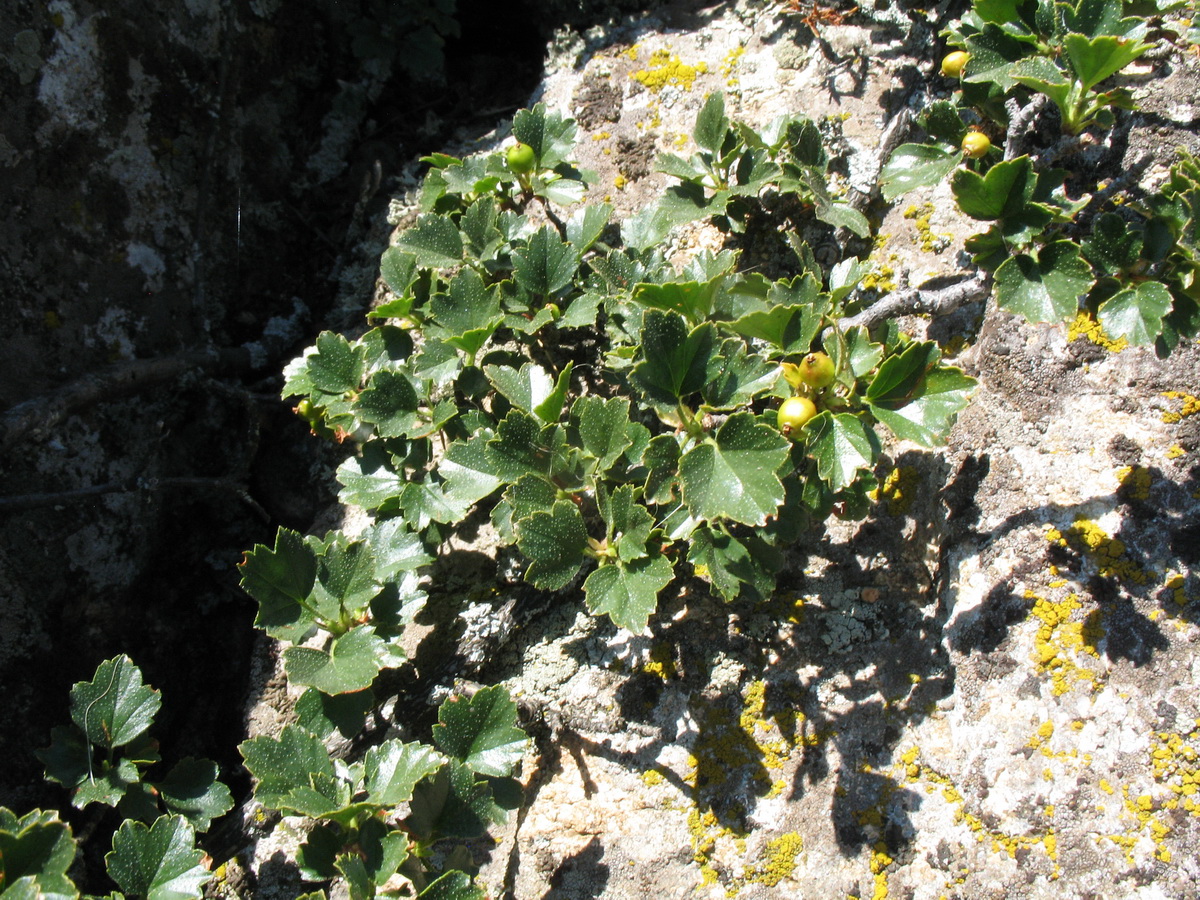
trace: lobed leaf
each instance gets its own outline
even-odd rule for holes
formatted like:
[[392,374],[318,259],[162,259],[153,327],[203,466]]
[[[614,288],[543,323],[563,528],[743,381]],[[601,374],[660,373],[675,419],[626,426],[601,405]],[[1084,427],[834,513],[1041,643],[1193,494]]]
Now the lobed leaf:
[[649,618],[656,609],[658,593],[672,581],[674,573],[671,563],[658,552],[629,561],[619,560],[595,569],[584,582],[584,594],[590,612],[594,615],[608,615],[615,624],[636,634],[645,631]]
[[440,750],[480,774],[501,777],[509,775],[523,756],[528,742],[525,734],[517,725],[517,705],[501,685],[481,688],[471,697],[456,695],[443,702],[438,711],[438,724],[433,727],[433,740]]
[[587,535],[579,508],[569,500],[557,500],[549,511],[540,510],[517,523],[517,542],[520,552],[532,561],[525,575],[526,580],[543,590],[556,590],[563,587],[575,576],[583,562],[583,551],[586,545]]
[[380,670],[389,664],[399,665],[402,658],[393,656],[399,649],[391,650],[370,626],[359,626],[334,639],[328,651],[308,647],[294,646],[284,650],[285,669],[289,680],[296,684],[313,687],[324,693],[333,695],[358,692],[370,687]]
[[1172,301],[1170,293],[1162,283],[1147,281],[1122,290],[1102,303],[1097,312],[1097,317],[1105,332],[1114,339],[1124,338],[1130,343],[1136,345],[1152,345],[1164,330],[1164,318],[1171,309]]
[[728,519],[752,526],[762,525],[775,514],[784,497],[784,489],[776,472],[788,457],[789,442],[776,430],[757,421],[751,413],[741,412],[731,416],[712,437],[697,445],[682,456],[679,468],[684,503],[696,518],[711,520]]
[[163,816],[150,826],[127,819],[114,834],[111,851],[105,857],[107,871],[125,894],[152,900],[186,900],[202,897],[202,886],[214,876],[200,864],[204,854],[196,848],[194,830],[182,816]]
[[1000,307],[1023,316],[1031,322],[1061,322],[1073,316],[1077,310],[1079,297],[1088,292],[1093,284],[1090,266],[1080,257],[1080,246],[1068,240],[1060,240],[1043,246],[1036,254],[1021,254],[1007,258],[996,270],[995,279],[997,302]]
[[872,469],[880,451],[878,437],[859,417],[850,413],[833,413],[826,409],[809,421],[803,429],[809,452],[816,462],[818,475],[835,494],[857,480],[859,471]]
[[161,698],[158,692],[143,683],[141,672],[128,656],[122,655],[99,663],[91,682],[78,682],[72,688],[70,694],[70,710],[72,719],[86,735],[89,742],[106,750],[127,745],[148,729],[161,705]]
[[233,798],[228,788],[218,780],[218,767],[212,760],[186,757],[177,764],[162,782],[155,783],[154,787],[168,812],[184,816],[197,832],[207,832],[212,821],[228,812],[233,807]]
[[388,808],[410,801],[414,786],[424,778],[434,773],[444,765],[445,759],[432,748],[418,742],[405,743],[392,739],[369,749],[364,758],[364,785],[371,802]]

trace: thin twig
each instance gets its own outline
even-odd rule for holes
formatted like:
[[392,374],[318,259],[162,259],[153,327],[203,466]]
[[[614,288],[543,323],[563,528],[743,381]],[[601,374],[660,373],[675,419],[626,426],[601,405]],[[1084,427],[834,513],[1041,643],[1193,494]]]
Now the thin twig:
[[250,353],[239,348],[212,352],[199,351],[176,356],[126,362],[84,376],[51,392],[20,403],[0,415],[0,448],[8,448],[20,440],[44,438],[74,411],[116,398],[133,395],[194,370],[219,370],[232,373],[250,369]]
[[141,478],[52,493],[37,493],[0,497],[0,512],[16,512],[39,508],[69,504],[108,494],[163,490],[176,488],[227,491],[235,494],[245,503],[265,522],[270,522],[270,515],[247,492],[245,486],[226,478],[179,476],[181,477]]
[[1026,106],[1021,106],[1015,98],[1011,98],[1006,104],[1010,119],[1005,142],[1005,161],[1021,156],[1021,149],[1031,131],[1032,123],[1045,107],[1049,98],[1042,94],[1036,94]]
[[918,288],[890,293],[873,305],[850,317],[843,318],[838,324],[841,329],[857,326],[869,327],[884,319],[906,314],[928,314],[935,317],[947,315],[966,303],[986,297],[990,290],[990,279],[986,273],[978,272],[960,281],[945,287],[929,289]]

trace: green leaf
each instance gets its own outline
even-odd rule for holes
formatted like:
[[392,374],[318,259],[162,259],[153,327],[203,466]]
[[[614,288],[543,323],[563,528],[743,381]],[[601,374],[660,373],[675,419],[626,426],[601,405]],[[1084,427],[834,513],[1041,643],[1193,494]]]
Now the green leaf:
[[350,457],[338,467],[336,474],[337,481],[345,487],[338,495],[340,502],[369,510],[378,509],[390,504],[394,509],[395,502],[406,486],[403,476],[392,470],[384,457],[378,455],[373,458]]
[[500,777],[508,776],[523,756],[528,742],[525,733],[517,726],[517,705],[501,685],[481,688],[471,697],[455,695],[443,702],[438,711],[438,724],[433,727],[433,740],[441,751],[460,761],[479,774]]
[[1073,316],[1078,308],[1078,298],[1089,291],[1093,283],[1090,266],[1080,257],[1080,247],[1071,241],[1061,240],[1043,246],[1035,255],[1022,254],[1008,258],[995,272],[997,302],[1001,308],[1021,315],[1031,322],[1061,322]]
[[730,126],[725,114],[724,94],[718,91],[710,94],[697,117],[693,135],[696,145],[714,154],[719,154]]
[[487,893],[483,888],[474,885],[470,876],[461,871],[453,870],[444,874],[428,885],[418,896],[418,900],[485,900]]
[[1093,224],[1092,233],[1082,244],[1082,254],[1103,274],[1114,274],[1130,268],[1136,264],[1140,256],[1141,244],[1137,233],[1129,229],[1124,219],[1113,213],[1105,213],[1097,218]]
[[653,309],[675,311],[685,316],[691,325],[705,321],[711,311],[715,294],[724,280],[723,275],[703,283],[692,281],[661,284],[639,284],[635,287],[633,299],[636,304]]
[[354,405],[355,414],[360,419],[376,426],[376,433],[382,437],[400,437],[419,430],[421,419],[417,394],[408,378],[400,372],[385,369],[374,374],[370,380],[368,386],[359,396]]
[[163,816],[149,826],[127,819],[114,834],[111,852],[105,855],[106,868],[109,874],[127,896],[143,897],[147,900],[183,900],[202,897],[202,886],[212,878],[212,873],[199,864],[204,854],[195,847],[194,830],[182,816]]
[[365,371],[365,352],[362,347],[353,346],[342,335],[327,331],[319,335],[316,342],[317,352],[307,359],[307,365],[312,384],[326,393],[341,394],[358,389]]
[[301,728],[324,740],[337,731],[344,739],[351,740],[364,728],[366,715],[374,704],[374,696],[370,690],[333,696],[322,693],[314,688],[307,688],[296,703],[297,722]]
[[297,532],[282,527],[277,533],[274,548],[258,545],[246,553],[240,567],[241,585],[260,605],[254,624],[276,639],[297,640],[312,626],[313,616],[304,604],[315,584],[317,567],[316,555]]
[[366,541],[372,552],[375,579],[385,583],[406,572],[415,572],[433,562],[433,557],[427,553],[419,535],[413,532],[402,518],[397,518],[375,523],[365,534]]
[[35,810],[19,818],[7,808],[0,806],[0,896],[7,900],[72,900],[79,897],[79,891],[66,875],[75,858],[76,843],[68,826],[59,820],[53,811]]
[[708,368],[715,357],[715,332],[711,323],[705,323],[689,331],[682,317],[677,314],[649,309],[644,318],[642,332],[641,361],[633,368],[632,379],[635,384],[651,402],[672,410],[681,399],[700,390],[708,380]]
[[680,446],[675,436],[667,434],[657,436],[650,440],[642,456],[642,463],[648,470],[644,491],[645,500],[654,503],[666,503],[671,499],[673,492],[672,487],[678,477],[678,465],[681,454]]
[[397,248],[389,246],[384,252],[381,259],[381,274],[388,287],[397,297],[402,298],[410,296],[410,290],[419,275],[416,259],[412,254],[405,253]]
[[757,354],[749,352],[743,341],[733,338],[723,341],[719,350],[716,368],[703,390],[705,404],[713,410],[729,410],[748,405],[759,394],[773,387],[780,373],[780,368]]
[[534,234],[524,249],[513,251],[515,281],[525,290],[540,297],[548,297],[570,284],[579,266],[580,253],[569,244],[564,243],[555,229],[547,225]]
[[610,220],[614,207],[608,203],[589,204],[576,211],[566,223],[566,233],[569,244],[573,246],[578,254],[584,254],[599,239]]
[[962,79],[969,83],[993,82],[1006,92],[1015,84],[1010,74],[1011,65],[1027,54],[1027,44],[1010,36],[993,24],[987,24],[981,32],[967,39],[967,49],[970,55]]
[[606,524],[606,539],[611,548],[616,550],[619,559],[626,562],[646,556],[646,544],[654,524],[654,517],[638,502],[639,492],[634,485],[621,485],[610,493],[601,482],[596,489],[597,503],[600,513]]
[[776,472],[787,458],[790,444],[777,430],[761,423],[749,412],[741,412],[731,416],[713,436],[689,450],[679,462],[684,502],[694,516],[708,520],[727,519],[754,526],[763,525],[777,510],[784,497],[783,486]]
[[929,370],[918,384],[909,401],[897,409],[871,404],[871,411],[879,421],[885,424],[900,438],[913,441],[926,447],[931,447],[944,443],[956,416],[969,403],[969,397],[977,382],[955,367],[938,366]]
[[804,426],[803,433],[807,441],[809,454],[815,459],[819,476],[835,493],[854,482],[860,470],[872,468],[880,451],[878,437],[859,417],[849,413],[834,414],[825,409]]
[[844,348],[850,372],[855,378],[861,378],[873,371],[880,362],[884,353],[883,345],[871,341],[868,330],[860,326],[856,326],[844,332],[842,341],[833,341],[830,350],[830,356],[834,359],[835,367],[839,372],[843,370],[843,362],[841,356]]
[[488,452],[487,443],[492,437],[487,431],[474,436],[466,442],[456,441],[451,444],[438,467],[439,474],[446,479],[445,493],[455,507],[472,506],[498,489],[503,482]]
[[495,437],[487,442],[486,449],[492,472],[504,483],[510,483],[529,473],[549,471],[549,457],[540,442],[540,425],[537,419],[519,409],[513,409],[498,425]]
[[545,104],[539,102],[531,109],[524,109],[517,112],[513,118],[512,133],[517,140],[533,148],[539,169],[553,168],[568,157],[574,144],[576,129],[574,119],[564,118],[557,112],[547,110]]
[[92,744],[109,750],[128,744],[149,728],[161,704],[160,693],[143,684],[141,672],[128,656],[122,655],[100,663],[91,682],[78,682],[72,688],[70,694],[70,708],[72,720],[80,727]]
[[100,803],[115,807],[139,787],[140,774],[132,761],[128,759],[120,759],[114,764],[101,761],[94,763],[93,771],[78,781],[71,803],[82,810],[92,803]]
[[396,246],[415,257],[418,266],[430,268],[448,268],[459,264],[463,258],[463,247],[462,238],[457,228],[449,218],[433,213],[419,215],[416,224],[401,234]]
[[284,727],[278,737],[263,735],[244,742],[238,746],[246,766],[257,783],[254,790],[255,799],[268,808],[317,818],[340,809],[350,800],[350,787],[337,777],[327,751],[319,739],[298,726],[291,724]]
[[566,500],[558,500],[549,511],[539,511],[517,523],[518,545],[520,552],[532,561],[525,575],[526,580],[543,590],[556,590],[565,586],[578,571],[583,561],[583,551],[586,544],[587,536],[582,517],[576,504]]
[[597,472],[602,474],[610,469],[632,444],[627,429],[630,419],[630,404],[628,399],[615,397],[606,400],[594,395],[587,395],[577,399],[571,409],[571,423],[578,433],[580,446],[597,460]]
[[1147,281],[1139,284],[1134,288],[1126,288],[1102,303],[1097,311],[1097,317],[1106,334],[1115,339],[1124,338],[1130,343],[1136,345],[1151,345],[1164,331],[1163,320],[1172,307],[1172,298],[1166,287],[1159,282]]
[[464,268],[449,284],[448,293],[435,295],[430,302],[430,308],[437,325],[444,329],[443,341],[462,350],[472,358],[489,338],[503,320],[499,298],[494,290],[487,288],[479,274],[474,269]]
[[845,228],[861,238],[867,238],[871,232],[870,224],[865,215],[845,202],[841,201],[823,202],[822,198],[817,198],[814,209],[814,214],[817,219],[836,228]]
[[987,221],[1015,215],[1022,211],[1031,199],[1036,185],[1036,177],[1033,172],[1031,160],[1027,155],[996,164],[983,176],[967,168],[959,168],[951,178],[952,191],[959,206],[966,215],[976,219]]
[[289,680],[296,684],[313,687],[322,692],[333,695],[360,691],[369,688],[387,659],[387,648],[384,641],[376,635],[372,627],[364,626],[354,628],[334,640],[328,652],[319,649],[295,646],[287,648],[284,652],[285,669]]
[[1016,82],[1048,96],[1059,108],[1065,125],[1070,125],[1071,102],[1073,94],[1073,83],[1061,69],[1050,59],[1040,56],[1019,60],[1011,69],[1012,77]]
[[509,543],[516,543],[515,524],[539,511],[551,508],[557,498],[557,488],[545,478],[539,475],[527,474],[509,486],[505,492],[502,500],[493,510],[493,520],[502,537]]
[[535,415],[547,424],[557,422],[561,415],[573,365],[569,363],[556,380],[540,366],[527,362],[519,370],[506,366],[487,365],[483,371],[494,388],[520,410]]
[[425,777],[434,773],[445,763],[444,758],[429,746],[416,742],[406,743],[392,739],[368,750],[364,758],[365,787],[371,802],[387,807],[394,807],[411,799],[414,786]]
[[455,524],[461,521],[469,512],[473,503],[466,503],[462,497],[449,493],[444,485],[428,481],[407,483],[399,498],[399,505],[409,523],[422,532],[432,522]]
[[879,181],[884,199],[890,203],[908,192],[919,187],[933,187],[944,181],[957,166],[961,159],[961,153],[954,146],[907,143],[897,147],[880,173]]
[[585,600],[592,615],[608,615],[615,624],[636,634],[644,632],[649,619],[657,605],[657,595],[672,580],[674,573],[670,562],[657,552],[631,561],[617,560],[610,564],[601,566],[591,573],[584,583]]
[[483,197],[470,205],[459,221],[459,226],[462,237],[466,240],[468,254],[484,262],[493,260],[505,241],[504,236],[497,225],[498,219],[498,207],[491,197]]
[[339,618],[346,612],[358,612],[364,609],[381,589],[375,574],[375,561],[368,544],[358,540],[349,540],[339,533],[318,558],[318,576],[312,597],[318,610],[331,621]]
[[702,576],[707,578],[724,600],[730,602],[742,597],[755,602],[764,602],[772,596],[776,582],[776,573],[782,566],[782,554],[756,536],[747,536],[743,542],[722,530],[702,526],[693,533],[690,540],[688,559]]
[[1138,39],[1106,35],[1089,38],[1081,34],[1069,34],[1064,38],[1063,45],[1066,57],[1085,91],[1089,90],[1123,68],[1153,46]]
[[164,780],[154,785],[168,812],[183,815],[197,832],[206,832],[214,819],[218,818],[232,808],[233,800],[229,789],[218,780],[218,767],[211,760],[186,757],[175,766]]

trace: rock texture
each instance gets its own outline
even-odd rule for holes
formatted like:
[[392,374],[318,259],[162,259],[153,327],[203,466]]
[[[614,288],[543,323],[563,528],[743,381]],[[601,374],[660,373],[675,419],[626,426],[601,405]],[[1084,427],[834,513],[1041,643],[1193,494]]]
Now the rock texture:
[[[944,452],[891,445],[879,505],[865,523],[836,523],[795,548],[779,595],[766,607],[728,606],[696,592],[660,608],[649,636],[618,634],[569,603],[523,633],[500,675],[545,721],[525,772],[527,799],[483,870],[495,896],[573,898],[701,897],[712,898],[1179,898],[1196,896],[1200,835],[1200,703],[1197,699],[1200,514],[1199,346],[1192,344],[1165,361],[1144,350],[1105,348],[1064,328],[1028,325],[987,303],[940,322],[905,320],[904,327],[961,348],[959,361],[981,384]],[[814,116],[848,150],[847,184],[867,168],[888,119],[945,91],[933,71],[937,12],[864,13],[845,26],[820,26],[820,39],[773,8],[742,2],[671,20],[646,18],[578,40],[548,77],[538,98],[580,120],[580,162],[602,173],[601,195],[630,212],[657,196],[669,179],[646,171],[650,148],[689,153],[691,124],[708,91],[726,90],[730,115],[759,127],[783,111]],[[886,212],[870,260],[879,293],[960,270],[962,237],[974,231],[942,188],[911,195]],[[1197,59],[1174,53],[1134,86],[1147,109],[1117,143],[1084,161],[1116,175],[1142,146],[1156,149],[1148,180],[1161,177],[1177,145],[1197,150],[1193,109],[1175,106],[1196,82]],[[674,246],[682,257],[725,236],[688,228]],[[774,248],[744,246],[744,252],[771,265]]]

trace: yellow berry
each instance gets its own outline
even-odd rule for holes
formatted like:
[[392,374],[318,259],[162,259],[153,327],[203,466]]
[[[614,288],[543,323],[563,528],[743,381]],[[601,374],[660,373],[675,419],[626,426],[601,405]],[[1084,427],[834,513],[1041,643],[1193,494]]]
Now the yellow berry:
[[967,158],[974,159],[979,159],[985,156],[991,148],[991,143],[987,136],[980,132],[970,132],[963,138],[962,145],[962,152]]
[[965,51],[957,50],[946,55],[943,60],[941,66],[941,72],[943,76],[950,78],[959,78],[969,58],[969,54]]

